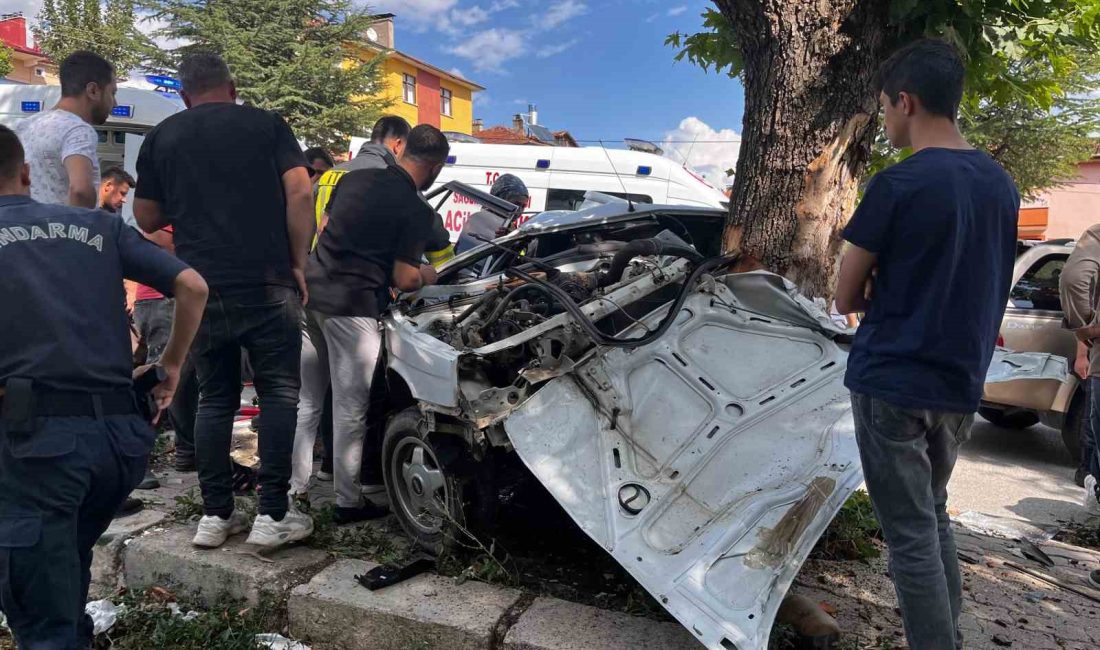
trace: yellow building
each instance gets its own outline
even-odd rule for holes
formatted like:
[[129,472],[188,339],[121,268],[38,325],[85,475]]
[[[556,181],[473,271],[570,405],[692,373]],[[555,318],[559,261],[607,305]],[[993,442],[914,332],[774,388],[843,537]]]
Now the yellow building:
[[394,48],[394,14],[381,14],[365,34],[366,42],[355,46],[366,50],[360,54],[369,55],[375,52],[383,52],[385,56],[385,96],[392,101],[387,113],[404,117],[411,125],[429,124],[443,131],[471,134],[473,129],[473,93],[485,90],[482,86],[399,51]]

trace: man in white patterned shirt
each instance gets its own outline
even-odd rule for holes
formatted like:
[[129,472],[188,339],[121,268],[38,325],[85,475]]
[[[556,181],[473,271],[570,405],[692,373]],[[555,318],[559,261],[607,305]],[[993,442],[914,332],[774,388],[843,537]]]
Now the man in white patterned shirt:
[[67,57],[60,65],[61,98],[56,106],[19,122],[15,130],[24,147],[32,178],[31,196],[41,203],[65,204],[90,208],[98,207],[99,165],[97,151],[98,136],[92,125],[104,124],[114,107],[117,87],[114,68],[108,61],[91,52],[78,51]]

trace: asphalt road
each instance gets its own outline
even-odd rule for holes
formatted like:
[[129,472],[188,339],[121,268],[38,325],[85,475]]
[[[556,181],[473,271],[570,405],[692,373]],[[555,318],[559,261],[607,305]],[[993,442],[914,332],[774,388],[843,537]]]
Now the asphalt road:
[[1056,525],[1059,521],[1082,520],[1087,518],[1080,502],[1084,491],[1073,483],[1074,465],[1064,448],[1058,431],[1038,424],[1022,431],[998,428],[978,416],[971,439],[963,448],[949,487],[949,509],[952,514],[979,513],[993,517],[1026,522],[1041,528]]

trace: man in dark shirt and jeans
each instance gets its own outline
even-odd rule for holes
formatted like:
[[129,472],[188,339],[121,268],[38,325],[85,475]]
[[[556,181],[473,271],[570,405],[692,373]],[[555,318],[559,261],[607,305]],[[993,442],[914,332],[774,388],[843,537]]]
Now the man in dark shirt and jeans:
[[199,406],[195,426],[195,453],[205,511],[193,543],[202,547],[218,547],[230,536],[249,527],[242,513],[234,511],[232,466],[229,455],[234,415],[240,407],[241,377],[240,348],[247,350],[260,403],[259,440],[259,508],[248,542],[269,548],[304,538],[312,532],[312,519],[289,507],[287,498],[299,387],[302,305],[308,300],[303,272],[314,231],[310,183],[306,161],[291,129],[280,116],[255,108],[236,104],[236,90],[225,63],[218,55],[201,53],[185,57],[179,67],[183,98],[189,109],[165,119],[146,136],[137,161],[138,182],[134,212],[139,225],[149,234],[171,224],[176,255],[203,275],[210,287],[210,298],[192,350],[200,388]]
[[380,354],[382,341],[379,318],[390,302],[391,287],[410,292],[436,280],[433,267],[421,263],[436,214],[418,193],[430,187],[443,167],[450,147],[441,131],[426,124],[412,129],[395,165],[352,171],[341,178],[329,204],[330,217],[306,269],[312,298],[309,308],[320,329],[327,351],[333,398],[334,475],[337,501],[336,522],[345,523],[379,516],[385,513],[363,497],[360,476],[371,381]]
[[963,88],[964,70],[956,50],[945,42],[922,39],[895,53],[882,67],[880,101],[884,109],[886,133],[894,147],[911,147],[914,155],[873,177],[843,236],[850,244],[843,258],[836,297],[840,313],[866,311],[850,353],[845,384],[851,389],[857,436],[866,483],[890,551],[890,565],[910,648],[917,650],[962,648],[958,624],[961,602],[961,579],[946,505],[948,484],[960,446],[969,436],[1010,289],[1020,197],[1010,177],[988,155],[972,148],[960,135],[955,119]]

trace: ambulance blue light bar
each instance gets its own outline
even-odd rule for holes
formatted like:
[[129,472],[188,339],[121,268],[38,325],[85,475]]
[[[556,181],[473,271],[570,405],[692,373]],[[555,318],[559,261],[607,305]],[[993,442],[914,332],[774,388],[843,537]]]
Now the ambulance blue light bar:
[[638,166],[637,171],[637,175],[647,176],[651,174],[652,170],[650,166]]
[[536,164],[537,169],[550,169],[550,159],[539,159]]
[[42,111],[42,101],[21,101],[21,111],[25,113],[34,113]]
[[117,105],[112,109],[111,114],[113,117],[132,118],[134,106],[132,105]]
[[446,164],[448,165],[452,165],[456,164],[457,160],[457,156],[453,155],[449,155],[446,160]]
[[146,75],[146,81],[156,86],[167,89],[177,90],[181,90],[182,86],[180,81],[177,79],[165,76],[157,75]]

